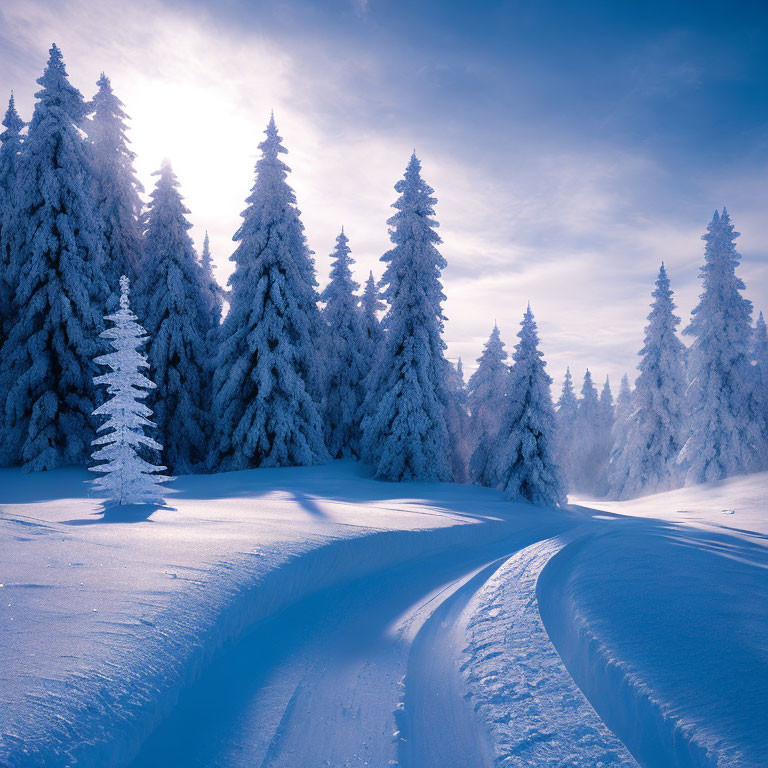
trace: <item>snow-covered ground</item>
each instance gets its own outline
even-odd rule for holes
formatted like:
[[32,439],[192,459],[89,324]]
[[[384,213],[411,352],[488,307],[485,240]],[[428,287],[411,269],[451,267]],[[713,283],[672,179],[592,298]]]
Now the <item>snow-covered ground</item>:
[[0,764],[14,766],[100,765],[169,766],[378,766],[476,768],[487,766],[764,766],[768,748],[768,591],[768,475],[758,475],[618,504],[595,503],[560,511],[510,504],[492,490],[453,485],[377,483],[355,464],[340,462],[327,466],[180,478],[165,508],[104,512],[85,492],[85,472],[71,470],[33,475],[0,471]]

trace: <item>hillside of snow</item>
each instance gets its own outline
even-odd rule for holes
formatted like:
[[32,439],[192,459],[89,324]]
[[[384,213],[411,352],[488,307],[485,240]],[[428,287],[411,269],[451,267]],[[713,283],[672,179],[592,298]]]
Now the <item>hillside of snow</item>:
[[731,766],[758,768],[767,753],[765,714],[768,709],[767,474],[618,503],[578,502],[564,511],[508,503],[494,490],[435,483],[383,484],[354,463],[338,462],[324,467],[253,471],[179,478],[165,506],[106,511],[86,494],[85,471],[63,470],[35,475],[0,471],[0,764],[11,766],[387,766],[445,768],[591,766]]

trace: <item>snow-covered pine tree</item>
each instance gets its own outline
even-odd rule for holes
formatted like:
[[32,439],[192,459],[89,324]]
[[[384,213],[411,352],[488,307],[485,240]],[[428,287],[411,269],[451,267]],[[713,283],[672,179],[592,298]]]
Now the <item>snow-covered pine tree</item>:
[[385,304],[381,301],[378,288],[371,270],[365,286],[360,303],[363,336],[366,343],[366,354],[369,370],[372,365],[383,335],[383,331],[377,314],[385,308]]
[[469,480],[469,464],[472,448],[470,433],[470,416],[468,406],[468,395],[463,375],[463,367],[460,357],[455,366],[447,360],[446,379],[448,394],[446,410],[446,421],[451,441],[451,468],[453,482],[464,483]]
[[686,387],[684,364],[684,347],[674,331],[681,321],[674,313],[675,305],[668,275],[662,262],[652,295],[654,300],[645,333],[644,345],[639,354],[641,358],[633,399],[633,408],[627,424],[624,442],[613,454],[609,475],[611,497],[622,499],[669,489],[676,486],[681,476],[676,462],[682,443],[684,423],[684,399]]
[[101,337],[109,339],[114,351],[96,358],[95,364],[108,366],[112,371],[95,377],[94,383],[106,385],[109,398],[93,412],[95,416],[106,416],[108,420],[97,429],[104,433],[93,440],[93,444],[100,447],[91,455],[95,462],[105,462],[88,468],[103,474],[91,484],[109,500],[117,505],[162,503],[161,484],[174,478],[158,474],[167,468],[146,462],[139,454],[141,448],[159,451],[163,447],[145,433],[145,429],[155,426],[149,419],[153,411],[141,401],[155,385],[140,370],[150,366],[140,348],[148,338],[129,306],[129,279],[124,275],[120,279],[120,306],[118,311],[105,317],[115,325],[102,332]]
[[762,407],[763,414],[766,424],[766,435],[768,435],[768,332],[762,311],[761,311],[755,326],[753,341],[753,356],[758,390],[758,394]]
[[221,323],[222,310],[223,300],[225,296],[225,292],[216,280],[213,271],[213,262],[210,247],[210,242],[207,230],[204,237],[200,264],[201,263],[204,284],[206,289],[206,294],[209,306],[208,313],[209,316],[207,324],[209,331],[217,331]]
[[368,371],[368,361],[366,357],[366,341],[363,336],[361,318],[355,294],[359,286],[352,278],[351,266],[354,262],[350,255],[349,240],[342,229],[331,257],[333,261],[330,274],[330,281],[319,298],[324,302],[323,317],[328,326],[325,363],[326,371],[326,391],[324,401],[324,423],[327,448],[332,458],[352,457],[357,458],[360,452],[360,431],[361,409],[364,395],[363,381]]
[[90,105],[93,114],[87,129],[93,148],[95,187],[95,198],[104,237],[104,274],[111,292],[117,296],[119,277],[124,274],[135,280],[142,260],[142,237],[140,221],[143,206],[140,195],[145,190],[137,178],[133,166],[135,154],[129,147],[129,140],[126,135],[128,115],[123,111],[123,104],[113,91],[109,79],[103,72],[97,82],[98,90]]
[[575,487],[577,483],[577,467],[575,459],[574,448],[576,425],[578,414],[579,402],[574,390],[572,375],[568,366],[567,368],[560,397],[556,405],[556,413],[558,428],[558,440],[559,462],[565,474],[569,487]]
[[612,440],[612,433],[615,421],[614,405],[609,376],[606,380],[600,394],[599,405],[598,442],[600,457],[599,461],[601,469],[596,488],[602,496],[605,493],[608,485],[607,472],[611,453],[613,445]]
[[259,146],[263,154],[256,164],[256,177],[241,226],[233,238],[240,243],[231,258],[235,262],[229,311],[221,327],[219,349],[215,366],[213,407],[215,440],[211,454],[211,466],[223,471],[262,466],[308,465],[326,462],[329,456],[324,444],[322,423],[313,394],[321,384],[317,358],[319,318],[312,253],[307,247],[294,193],[287,181],[288,168],[278,156],[285,151],[272,116],[265,132],[267,137]]
[[573,459],[575,467],[574,489],[587,493],[596,493],[604,465],[604,456],[600,442],[600,421],[601,415],[598,395],[589,370],[587,368],[584,378],[575,425],[573,447]]
[[[611,435],[612,450],[609,462],[609,473],[613,471],[613,463],[620,452],[624,450],[628,433],[628,421],[632,412],[632,392],[629,383],[628,375],[625,373],[622,378],[619,392],[614,411],[614,424]],[[609,474],[608,482],[610,490],[611,479]]]
[[762,414],[757,392],[755,372],[751,365],[751,303],[740,294],[746,285],[735,273],[740,257],[735,248],[736,233],[725,207],[722,214],[715,213],[705,235],[705,262],[700,273],[704,289],[689,326],[683,331],[694,338],[689,354],[689,427],[687,440],[680,454],[680,461],[687,471],[686,482],[692,484],[716,480],[732,475],[757,471],[768,466],[768,448],[764,440]]
[[500,425],[488,452],[494,467],[492,477],[507,499],[514,501],[524,501],[543,506],[554,506],[566,503],[565,479],[558,461],[556,417],[550,393],[551,379],[546,372],[533,314],[529,305],[522,321],[511,369],[509,395],[506,401]]
[[1,348],[11,324],[11,311],[16,284],[16,280],[11,273],[11,267],[18,245],[20,222],[16,214],[16,182],[22,146],[21,132],[25,124],[16,111],[13,93],[11,94],[7,110],[2,123],[5,129],[0,135],[0,346]]
[[509,385],[509,367],[506,362],[507,354],[498,327],[495,323],[493,328],[481,354],[477,361],[479,365],[468,381],[468,403],[472,421],[472,430],[476,442],[485,433],[486,440],[494,436],[504,411],[504,402]]
[[168,161],[164,161],[159,171],[154,173],[158,178],[147,213],[147,227],[141,275],[137,283],[137,312],[149,336],[147,355],[156,388],[148,399],[155,412],[158,433],[165,448],[163,459],[173,473],[189,473],[200,467],[205,460],[208,429],[208,409],[206,401],[207,361],[207,333],[209,329],[209,304],[208,288],[188,231],[192,226],[186,219],[188,212],[179,191],[177,179]]
[[393,248],[381,258],[387,265],[382,281],[389,309],[383,321],[386,339],[369,378],[364,408],[362,449],[365,460],[374,465],[377,476],[388,480],[451,480],[451,443],[446,418],[446,407],[450,396],[445,379],[447,370],[442,336],[444,316],[441,305],[444,299],[440,277],[446,262],[436,247],[441,241],[435,229],[433,189],[422,180],[420,163],[414,152],[403,177],[394,187],[400,196],[393,206],[398,212],[388,220]]
[[46,470],[69,464],[85,464],[94,432],[92,414],[96,404],[93,359],[99,351],[99,334],[103,329],[102,313],[108,290],[102,272],[102,236],[92,192],[93,188],[91,147],[82,136],[87,110],[81,94],[69,82],[60,50],[53,44],[46,69],[38,82],[41,87],[18,170],[17,199],[19,246],[17,280],[12,323],[0,356],[0,393],[6,394],[0,428],[0,450],[8,463],[22,462],[26,470]]

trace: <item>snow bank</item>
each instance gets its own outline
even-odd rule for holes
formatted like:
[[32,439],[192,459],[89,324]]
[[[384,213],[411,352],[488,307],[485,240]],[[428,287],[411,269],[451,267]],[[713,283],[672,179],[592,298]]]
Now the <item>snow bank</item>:
[[552,644],[542,623],[536,603],[536,582],[543,567],[575,534],[569,533],[530,545],[506,560],[471,601],[467,609],[466,638],[462,667],[465,678],[466,695],[491,735],[496,765],[508,768],[559,768],[566,766],[617,768],[636,768],[637,764],[620,741],[605,726],[571,678]]
[[[542,571],[537,593],[544,624],[571,674],[608,726],[615,731],[638,759],[651,768],[737,768],[764,768],[768,751],[768,578],[768,547],[766,505],[768,476],[764,474],[652,496],[631,502],[602,504],[603,508],[639,519],[615,519],[602,534],[581,539],[561,550]],[[734,510],[733,515],[723,516],[723,509]]]
[[[353,464],[338,463],[327,467],[246,472],[179,479],[177,496],[151,514],[139,508],[102,516],[97,502],[83,497],[84,471],[60,471],[32,476],[8,470],[0,473],[0,598],[0,763],[7,766],[124,764],[212,658],[254,624],[307,594],[411,558],[497,538],[509,530],[535,526],[541,515],[534,509],[506,504],[497,494],[482,489],[434,484],[395,485],[371,481]],[[406,492],[410,498],[391,498]]]

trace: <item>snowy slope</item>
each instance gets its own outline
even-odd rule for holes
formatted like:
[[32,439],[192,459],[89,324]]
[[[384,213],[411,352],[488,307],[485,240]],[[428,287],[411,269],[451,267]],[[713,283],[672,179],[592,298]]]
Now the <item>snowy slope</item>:
[[[480,489],[433,484],[395,485],[371,481],[353,464],[338,463],[328,467],[246,472],[180,479],[167,508],[102,515],[97,502],[84,496],[84,471],[62,471],[30,476],[9,470],[0,473],[0,577],[2,600],[0,607],[0,763],[11,765],[105,765],[124,764],[221,648],[235,640],[259,620],[320,590],[442,551],[467,550],[531,527],[551,536],[557,526],[542,526],[540,511],[504,503],[497,494]],[[425,587],[437,586],[422,567],[416,571]],[[525,544],[537,538],[534,531],[526,536]],[[484,560],[482,551],[469,560]]]
[[547,629],[574,678],[607,723],[646,766],[762,768],[768,763],[768,516],[768,473],[764,473],[618,503],[588,503],[625,518],[614,518],[605,532],[579,539],[556,555],[544,569],[538,585],[539,604]]

